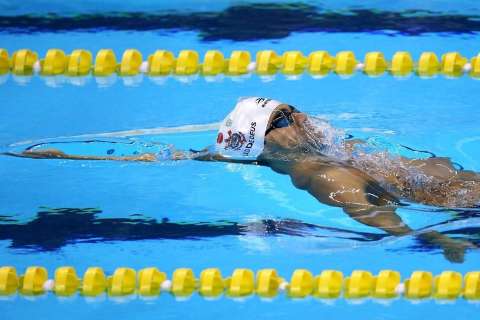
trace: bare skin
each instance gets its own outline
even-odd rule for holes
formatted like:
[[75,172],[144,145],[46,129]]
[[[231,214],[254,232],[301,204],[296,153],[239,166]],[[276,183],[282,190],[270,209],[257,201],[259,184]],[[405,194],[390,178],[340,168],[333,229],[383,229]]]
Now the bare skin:
[[[293,123],[288,127],[272,129],[265,137],[265,148],[257,161],[240,161],[227,159],[218,154],[209,154],[206,150],[190,157],[181,151],[173,155],[173,160],[192,159],[203,161],[216,161],[259,164],[269,167],[277,173],[289,175],[294,186],[308,192],[320,202],[332,206],[341,207],[345,213],[360,223],[380,229],[392,235],[399,236],[412,234],[413,230],[394,212],[399,203],[399,197],[426,204],[445,207],[445,196],[441,193],[428,193],[421,190],[409,190],[402,179],[401,173],[394,170],[384,172],[368,169],[362,170],[345,162],[339,162],[317,153],[311,153],[301,147],[307,126],[307,116],[302,113],[292,113]],[[415,168],[427,177],[434,177],[440,181],[449,181],[446,193],[454,191],[450,188],[460,187],[464,181],[474,181],[480,183],[480,174],[470,171],[458,172],[447,158],[433,158],[424,160],[400,158],[401,163]],[[15,156],[42,159],[98,160],[139,161],[151,162],[157,160],[154,154],[147,153],[136,156],[121,157],[109,156],[87,156],[69,155],[57,149],[46,149],[42,150],[28,150],[18,154],[9,154]],[[455,240],[435,231],[418,234],[419,238],[442,247],[446,258],[453,262],[463,262],[465,248],[474,248],[473,244],[467,241]],[[362,140],[352,140],[345,145],[346,150],[352,152],[356,144],[362,144]],[[392,188],[387,191],[379,181],[389,184]],[[279,105],[278,109],[290,110],[288,105]],[[480,200],[480,189],[478,189],[478,200]]]
[[[384,189],[376,179],[364,172],[343,162],[338,163],[322,156],[306,153],[304,157],[297,157],[303,150],[298,150],[294,161],[278,161],[279,155],[292,154],[291,150],[300,145],[307,117],[304,113],[293,113],[294,124],[285,128],[278,128],[270,132],[266,137],[265,151],[262,155],[262,160],[276,172],[288,174],[296,187],[307,191],[319,201],[328,205],[342,207],[345,213],[360,223],[381,229],[390,234],[398,236],[412,233],[412,229],[405,224],[395,212],[398,197]],[[419,171],[427,176],[433,176],[439,179],[448,180],[455,175],[457,182],[474,180],[480,182],[480,176],[476,173],[469,171],[458,173],[447,158],[435,158],[423,160],[416,160],[401,158],[401,162],[415,166]],[[427,232],[418,236],[422,239],[441,246],[447,259],[456,262],[463,261],[465,248],[474,247],[470,242],[454,240],[437,232]],[[440,197],[435,194],[417,194],[411,193],[411,200],[432,205],[443,206],[444,197]],[[403,187],[394,172],[381,172],[380,178],[399,188]],[[346,148],[352,150],[355,144],[363,143],[359,140],[349,142]],[[480,192],[477,192],[477,201],[480,200]]]
[[114,156],[93,156],[71,155],[65,153],[57,149],[51,148],[53,149],[33,150],[26,150],[19,154],[13,153],[5,153],[8,155],[19,157],[31,158],[40,159],[57,159],[80,160],[95,160],[128,161],[136,161],[153,162],[157,160],[154,154],[149,153],[145,153],[137,156],[126,156],[122,157]]

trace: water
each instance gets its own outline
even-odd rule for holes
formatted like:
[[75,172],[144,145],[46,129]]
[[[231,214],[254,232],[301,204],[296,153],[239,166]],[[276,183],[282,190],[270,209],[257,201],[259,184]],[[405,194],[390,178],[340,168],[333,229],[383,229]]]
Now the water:
[[[169,274],[177,267],[192,267],[197,275],[206,267],[219,267],[225,277],[238,267],[257,269],[274,266],[286,278],[297,268],[306,268],[317,274],[324,269],[337,269],[348,275],[353,269],[364,269],[376,273],[382,269],[397,269],[405,279],[415,270],[467,272],[478,269],[479,250],[468,250],[463,263],[450,263],[439,248],[428,246],[409,236],[396,238],[352,220],[339,209],[320,204],[305,192],[293,187],[288,177],[279,175],[264,167],[190,161],[151,163],[81,162],[0,157],[0,259],[2,265],[14,265],[20,273],[29,265],[47,266],[51,277],[56,267],[72,264],[81,275],[88,266],[102,266],[109,275],[119,266],[141,267],[156,266]],[[480,128],[477,123],[480,116],[476,94],[478,82],[469,77],[422,79],[415,76],[402,80],[391,77],[371,78],[358,74],[348,80],[332,75],[315,80],[306,74],[296,81],[279,74],[271,81],[254,75],[239,79],[224,77],[213,83],[200,76],[187,83],[170,76],[162,84],[144,76],[138,84],[130,85],[120,78],[110,85],[99,84],[90,76],[82,86],[72,85],[66,80],[54,87],[43,78],[34,77],[24,86],[10,75],[0,87],[0,146],[23,141],[125,130],[216,123],[224,118],[240,96],[268,96],[295,105],[306,113],[328,119],[331,125],[359,138],[376,140],[393,145],[402,144],[450,158],[467,169],[480,171]],[[64,317],[64,312],[75,313],[74,318],[94,317],[139,318],[158,316],[166,318],[249,317],[282,318],[319,316],[326,319],[356,317],[382,319],[417,318],[426,314],[440,318],[465,318],[478,310],[478,305],[461,300],[448,304],[428,300],[418,304],[401,298],[385,305],[371,299],[357,305],[342,299],[326,304],[313,298],[297,301],[280,297],[269,303],[253,297],[240,302],[224,298],[211,302],[194,295],[189,301],[180,302],[166,294],[148,301],[137,298],[125,302],[111,299],[88,301],[81,297],[61,300],[50,294],[32,301],[20,295],[0,303],[5,319],[22,319],[34,315],[41,319]],[[284,38],[247,41],[220,40],[204,42],[196,31],[91,31],[73,30],[68,32],[0,33],[0,45],[11,52],[24,47],[34,49],[43,57],[47,49],[57,47],[69,52],[78,47],[96,52],[99,48],[112,48],[119,58],[126,48],[138,48],[145,56],[160,48],[177,52],[186,48],[196,49],[201,55],[209,49],[220,49],[226,56],[236,49],[255,51],[268,48],[281,52],[293,49],[306,53],[323,48],[333,54],[341,50],[352,49],[360,60],[367,51],[382,51],[389,59],[395,51],[408,50],[416,60],[422,51],[446,52],[457,51],[470,58],[478,53],[472,43],[479,38],[477,33],[425,33],[418,35],[352,32],[331,33],[313,32],[294,32]],[[396,211],[414,230],[434,230],[478,243],[479,226],[478,213],[467,213],[414,204]],[[216,133],[212,130],[139,136],[135,138],[164,145],[172,144],[181,149],[200,149],[215,142]]]

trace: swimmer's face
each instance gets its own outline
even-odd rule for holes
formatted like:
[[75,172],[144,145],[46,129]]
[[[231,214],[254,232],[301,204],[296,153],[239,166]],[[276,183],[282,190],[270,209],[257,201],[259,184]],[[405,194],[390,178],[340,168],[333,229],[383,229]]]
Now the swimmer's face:
[[293,150],[298,148],[304,140],[306,125],[307,127],[307,115],[286,104],[280,104],[275,110],[270,117],[267,127],[265,139],[265,149],[271,151],[279,151],[283,149]]

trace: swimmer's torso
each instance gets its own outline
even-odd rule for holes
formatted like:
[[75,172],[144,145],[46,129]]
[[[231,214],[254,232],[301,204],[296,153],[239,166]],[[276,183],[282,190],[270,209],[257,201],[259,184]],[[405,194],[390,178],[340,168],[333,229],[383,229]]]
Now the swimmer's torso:
[[399,203],[398,198],[384,188],[373,178],[364,172],[352,166],[346,164],[329,161],[323,157],[307,156],[301,156],[292,161],[279,160],[277,161],[269,161],[268,166],[278,173],[287,174],[291,177],[292,182],[297,188],[305,190],[312,194],[316,198],[323,203],[334,206],[345,207],[372,205],[378,206],[389,205],[394,205]]
[[380,157],[371,154],[370,156],[353,160],[354,165],[371,176],[388,191],[394,194],[398,197],[412,201],[429,205],[447,207],[471,207],[478,206],[480,199],[480,176],[472,171],[457,170],[453,165],[450,159],[437,157],[425,159],[411,159],[381,155]]
[[478,205],[480,201],[480,176],[472,171],[460,171],[455,168],[448,158],[410,159],[376,154],[367,156],[353,158],[348,161],[337,162],[321,156],[297,156],[288,161],[269,161],[268,165],[276,172],[290,175],[293,183],[297,188],[307,190],[320,201],[328,205],[341,206],[363,205],[367,203],[378,206],[383,205],[393,205],[399,203],[399,198],[429,205],[447,207],[473,207]]

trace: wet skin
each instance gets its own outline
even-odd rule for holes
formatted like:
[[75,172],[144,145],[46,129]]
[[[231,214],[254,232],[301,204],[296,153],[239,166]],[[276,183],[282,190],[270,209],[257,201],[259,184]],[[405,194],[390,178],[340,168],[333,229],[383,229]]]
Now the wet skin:
[[[293,124],[284,128],[277,128],[269,132],[265,138],[265,148],[259,161],[268,166],[276,172],[289,175],[293,183],[296,187],[307,191],[319,201],[327,205],[341,207],[350,217],[363,224],[381,229],[390,234],[398,236],[412,233],[412,229],[407,226],[395,212],[399,201],[397,197],[383,188],[378,181],[366,173],[344,162],[338,162],[321,155],[311,153],[303,147],[303,138],[308,125],[306,115],[302,113],[293,113]],[[432,243],[442,246],[447,259],[454,262],[463,262],[465,248],[474,246],[471,243],[452,239],[437,232],[431,231],[418,236]],[[404,162],[414,165],[420,169],[424,174],[447,179],[455,170],[451,164],[444,161],[440,167],[436,161],[422,160],[413,160],[402,158]],[[435,196],[427,197],[423,196],[424,203],[435,205],[441,205]],[[395,178],[387,174],[381,177],[392,184],[397,182]],[[478,173],[465,172],[466,178],[474,177],[478,179]],[[345,147],[351,150],[359,141],[352,141]],[[282,105],[278,107],[288,110],[288,105]]]
[[[392,172],[379,173],[374,177],[344,161],[340,162],[305,148],[305,136],[309,126],[307,114],[300,113],[292,113],[293,123],[286,127],[272,129],[265,137],[265,148],[257,161],[238,161],[225,158],[220,155],[203,152],[188,157],[185,152],[179,152],[174,155],[174,160],[193,159],[203,161],[217,161],[264,165],[269,167],[277,173],[289,175],[294,186],[306,191],[322,203],[340,208],[353,219],[363,224],[381,229],[389,234],[397,236],[412,234],[413,230],[402,221],[395,211],[399,204],[399,195],[385,189],[379,180],[389,184],[394,188],[401,188],[402,179]],[[480,176],[472,171],[458,172],[447,158],[434,158],[424,160],[401,158],[401,162],[415,167],[425,175],[447,180],[454,175],[460,179],[480,182]],[[154,154],[145,154],[130,157],[98,156],[86,156],[68,155],[57,149],[46,149],[42,150],[29,150],[19,154],[9,154],[16,156],[34,158],[53,158],[78,160],[157,161]],[[463,262],[465,249],[475,247],[470,242],[452,239],[434,230],[417,235],[421,239],[442,247],[446,258],[453,262]],[[407,200],[438,206],[444,206],[444,196],[413,191]],[[350,151],[363,141],[355,140],[346,142],[345,148]],[[281,104],[276,110],[292,111],[288,105]],[[269,125],[276,115],[275,111],[269,121]]]

